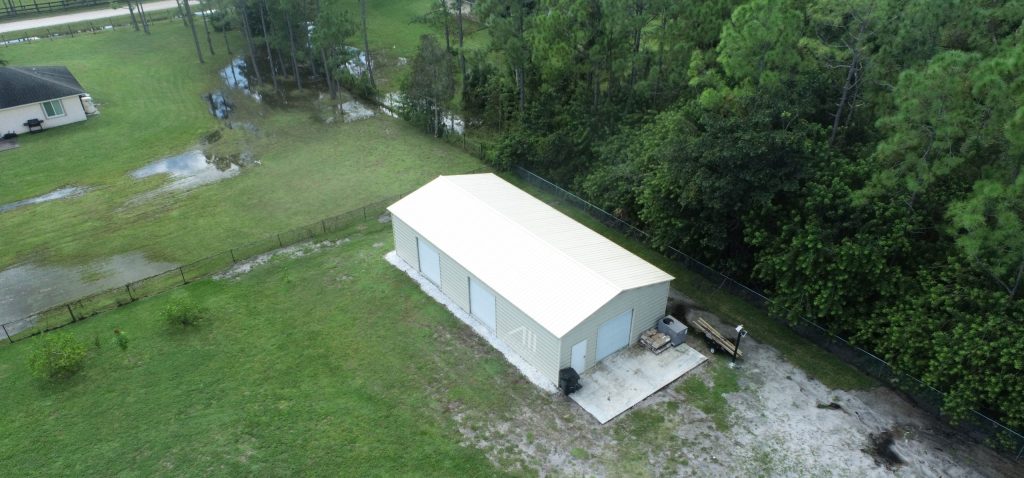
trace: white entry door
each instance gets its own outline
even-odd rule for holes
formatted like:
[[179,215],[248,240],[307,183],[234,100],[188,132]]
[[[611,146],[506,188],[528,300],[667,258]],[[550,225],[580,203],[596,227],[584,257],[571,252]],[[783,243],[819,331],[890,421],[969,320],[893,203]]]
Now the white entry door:
[[420,272],[435,284],[440,286],[440,263],[438,251],[425,241],[417,237],[417,241],[419,264]]
[[628,310],[620,315],[604,323],[598,330],[597,343],[596,360],[599,361],[628,345],[629,339],[632,315],[633,310]]
[[585,369],[586,360],[587,340],[582,340],[582,341],[574,345],[571,350],[571,367],[578,373],[582,374]]
[[494,295],[485,287],[475,279],[471,277],[469,281],[471,314],[487,326],[491,331],[495,331],[496,325],[496,301]]

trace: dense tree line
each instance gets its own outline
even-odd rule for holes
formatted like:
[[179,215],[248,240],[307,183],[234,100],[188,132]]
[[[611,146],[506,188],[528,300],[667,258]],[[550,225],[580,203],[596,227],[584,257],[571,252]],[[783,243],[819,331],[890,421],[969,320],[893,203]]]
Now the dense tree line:
[[360,1],[361,26],[356,24],[355,14],[336,2],[313,0],[200,0],[198,9],[194,9],[185,1],[180,1],[178,6],[184,27],[191,29],[198,62],[204,62],[203,44],[211,56],[216,54],[213,37],[219,33],[223,38],[224,49],[230,55],[234,55],[228,40],[227,31],[238,30],[245,44],[245,50],[239,53],[246,59],[247,73],[259,89],[284,97],[285,92],[292,89],[302,90],[310,79],[322,80],[334,98],[343,86],[370,95],[375,88],[372,72],[372,54],[368,51],[364,52],[367,66],[363,75],[349,75],[339,68],[359,53],[351,44],[360,33],[364,48],[368,48],[365,0]]
[[856,342],[948,394],[947,411],[962,416],[970,407],[997,416],[1014,426],[1024,427],[1024,66],[1024,2],[990,0],[556,0],[480,0],[475,11],[491,36],[487,51],[457,52],[466,62],[461,100],[464,113],[500,135],[493,158],[499,165],[520,164],[584,192],[591,200],[652,232],[658,245],[675,245],[738,278],[762,287],[775,299],[772,313],[791,318],[807,317]]

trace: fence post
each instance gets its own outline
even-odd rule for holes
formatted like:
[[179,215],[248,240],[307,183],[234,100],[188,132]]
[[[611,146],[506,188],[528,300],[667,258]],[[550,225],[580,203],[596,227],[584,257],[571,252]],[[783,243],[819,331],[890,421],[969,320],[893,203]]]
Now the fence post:
[[77,321],[77,319],[74,314],[70,306],[70,304],[66,304],[66,307],[71,317],[72,321],[73,322]]
[[362,209],[363,217],[364,222],[367,218],[366,211],[366,207],[363,207]]
[[321,220],[322,230],[325,235],[326,233],[326,229],[325,220]]
[[126,284],[125,286],[126,290],[127,291],[131,301],[134,301],[135,299],[131,293],[130,284]]
[[237,261],[233,253],[233,248],[229,250],[233,263],[237,263]]
[[180,274],[183,282],[183,284],[187,284],[187,280],[185,278],[183,271],[183,266],[178,268]]
[[279,247],[283,247],[283,243],[280,234],[277,234],[277,237],[279,241]]
[[2,327],[5,335],[9,341],[9,342],[13,344],[14,342],[7,330],[6,328],[6,324],[0,324],[0,327]]

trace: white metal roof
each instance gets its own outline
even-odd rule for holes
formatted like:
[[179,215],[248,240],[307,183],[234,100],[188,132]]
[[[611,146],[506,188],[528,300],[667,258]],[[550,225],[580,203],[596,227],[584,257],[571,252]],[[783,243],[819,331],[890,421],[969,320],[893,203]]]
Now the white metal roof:
[[440,176],[389,207],[389,211],[557,337],[562,337],[622,291],[672,280],[671,276],[609,240],[493,174]]

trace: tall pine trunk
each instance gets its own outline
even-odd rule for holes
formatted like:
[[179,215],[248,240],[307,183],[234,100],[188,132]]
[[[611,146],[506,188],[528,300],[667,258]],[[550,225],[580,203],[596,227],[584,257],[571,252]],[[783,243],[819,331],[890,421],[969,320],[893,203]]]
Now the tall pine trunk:
[[132,25],[135,31],[140,31],[138,23],[136,19],[134,6],[130,0],[128,6]]
[[371,87],[376,88],[373,70],[373,62],[368,43],[367,19],[366,10],[366,0],[360,0],[360,4],[363,40],[364,44],[364,53],[366,57],[366,66],[368,77]]
[[141,0],[136,0],[136,6],[139,13],[140,19],[142,23],[143,29],[146,34],[151,34],[149,26],[148,18],[143,7]]
[[182,1],[187,2],[189,0],[176,0],[177,9],[182,18],[183,24],[187,29],[189,27],[189,23],[187,19],[186,13],[182,5]]
[[332,100],[336,100],[338,95],[337,94],[337,90],[333,81],[330,64],[328,64],[326,54],[322,48],[320,51],[321,56],[324,66],[325,76],[329,87],[330,95]]
[[202,14],[202,18],[210,55],[215,55],[212,43],[212,39],[208,23],[206,14],[207,10],[204,2],[200,1],[200,7],[203,9]]
[[227,31],[227,21],[222,26],[222,34],[226,50],[229,56],[233,56],[233,52],[232,52],[228,38]]
[[256,60],[255,47],[252,38],[250,25],[248,21],[247,9],[245,7],[244,0],[241,0],[239,4],[241,11],[243,23],[242,27],[248,50],[251,64],[255,73],[258,84],[263,84],[262,77]]
[[275,91],[279,91],[279,86],[275,69],[271,46],[269,40],[269,36],[267,31],[265,17],[263,7],[266,7],[266,0],[263,0],[262,6],[258,6],[264,42],[267,52],[268,63]]
[[464,93],[466,89],[466,64],[464,52],[464,39],[463,18],[463,14],[462,10],[463,6],[463,0],[456,0],[457,20],[457,28],[459,52],[459,59],[461,79],[461,87]]
[[294,37],[292,17],[289,9],[286,14],[286,19],[288,26],[289,41],[291,60],[296,84],[298,89],[302,91],[302,83],[297,64],[295,42]]
[[203,58],[200,44],[197,33],[195,27],[194,20],[188,0],[183,0],[183,4],[187,15],[188,15],[188,26],[190,27],[196,50],[198,59],[201,64],[205,62]]

